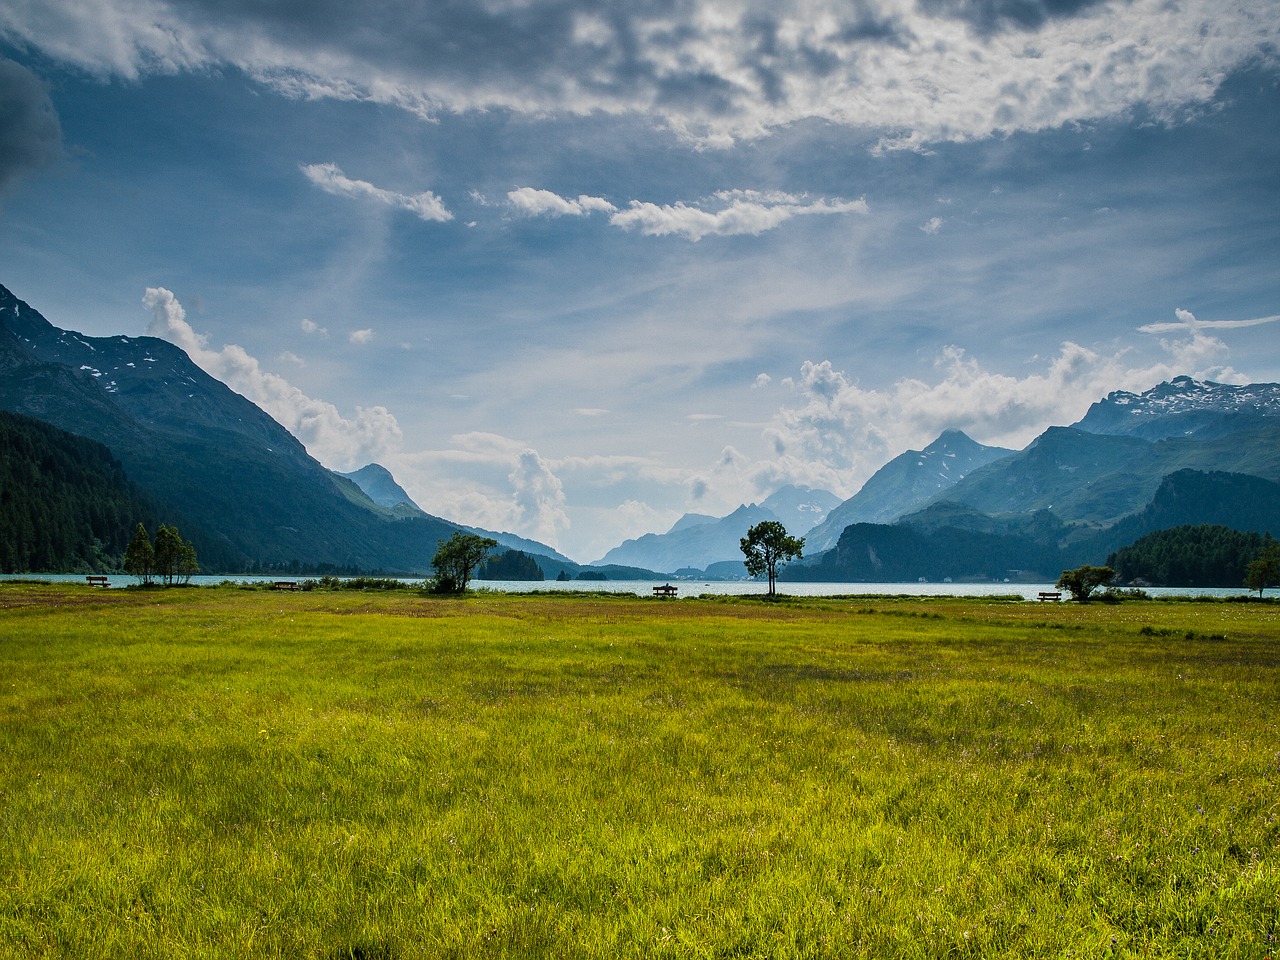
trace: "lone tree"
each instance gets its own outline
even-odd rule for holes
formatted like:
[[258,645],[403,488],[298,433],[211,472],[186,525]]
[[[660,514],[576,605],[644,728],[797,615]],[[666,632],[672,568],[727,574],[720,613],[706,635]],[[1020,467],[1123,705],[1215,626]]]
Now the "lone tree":
[[1056,584],[1057,588],[1066,589],[1071,593],[1072,599],[1081,602],[1087,602],[1096,588],[1110,583],[1115,578],[1115,572],[1111,567],[1085,565],[1071,570],[1064,570]]
[[140,584],[147,585],[153,583],[154,551],[148,534],[143,524],[139,522],[124,554],[123,565],[125,572],[138,578]]
[[1250,590],[1257,590],[1260,598],[1265,588],[1280,583],[1280,544],[1268,533],[1258,557],[1250,562],[1246,570],[1245,587]]
[[746,537],[740,539],[741,549],[745,557],[744,563],[749,574],[755,578],[766,573],[768,581],[768,596],[774,597],[778,565],[802,556],[804,538],[790,537],[782,523],[775,521],[763,521],[749,528]]
[[440,542],[431,564],[436,572],[436,588],[437,592],[464,593],[472,574],[498,544],[495,539],[459,532],[454,533],[448,540]]

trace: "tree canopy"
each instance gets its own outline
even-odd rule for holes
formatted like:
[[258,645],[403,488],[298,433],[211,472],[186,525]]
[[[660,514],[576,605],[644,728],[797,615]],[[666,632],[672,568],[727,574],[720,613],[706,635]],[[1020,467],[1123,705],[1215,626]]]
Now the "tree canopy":
[[1268,534],[1256,558],[1248,564],[1245,581],[1245,588],[1258,591],[1260,598],[1265,587],[1280,584],[1280,544]]
[[746,537],[741,538],[740,546],[745,558],[744,563],[749,574],[754,577],[766,574],[768,582],[768,596],[775,596],[778,565],[802,556],[804,538],[790,537],[781,521],[763,521],[748,529]]
[[1115,578],[1115,572],[1111,567],[1085,565],[1071,570],[1064,570],[1057,583],[1057,587],[1068,590],[1072,594],[1072,599],[1081,602],[1087,602],[1097,587],[1110,583]]
[[491,550],[497,547],[497,541],[491,538],[457,531],[447,540],[441,541],[432,560],[432,565],[436,573],[436,590],[445,593],[464,593],[473,573],[486,558]]

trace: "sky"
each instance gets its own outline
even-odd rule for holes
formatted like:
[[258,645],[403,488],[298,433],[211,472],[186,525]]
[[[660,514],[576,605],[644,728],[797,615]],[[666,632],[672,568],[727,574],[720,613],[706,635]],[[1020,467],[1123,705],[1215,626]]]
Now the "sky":
[[794,482],[850,497],[880,465],[954,427],[985,443],[1020,449],[1048,426],[1073,423],[1110,390],[1143,390],[1179,374],[1228,382],[1280,381],[1280,0],[176,0],[0,0],[0,281],[59,326],[94,335],[160,335],[278,419],[325,465],[344,472],[379,461],[430,514],[532,537],[588,563],[625,539],[668,529],[686,511],[720,516]]

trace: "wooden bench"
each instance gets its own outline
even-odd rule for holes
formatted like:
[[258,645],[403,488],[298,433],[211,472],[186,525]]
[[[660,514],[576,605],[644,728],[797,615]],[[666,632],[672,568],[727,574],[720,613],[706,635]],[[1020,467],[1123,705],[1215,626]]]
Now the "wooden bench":
[[1040,602],[1047,602],[1045,601],[1058,602],[1061,600],[1061,592],[1055,591],[1040,591],[1037,596],[1037,600]]
[[295,591],[299,589],[298,583],[295,581],[274,581],[272,585],[272,590],[278,590]]
[[653,587],[653,592],[655,596],[664,597],[676,597],[678,592],[678,587],[668,583]]
[[87,575],[85,578],[89,585],[104,588],[108,587],[108,577],[104,575]]

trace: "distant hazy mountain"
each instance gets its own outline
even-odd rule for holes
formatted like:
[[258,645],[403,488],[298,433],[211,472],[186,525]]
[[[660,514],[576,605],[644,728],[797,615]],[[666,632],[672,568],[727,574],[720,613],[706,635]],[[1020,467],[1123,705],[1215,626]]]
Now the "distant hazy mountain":
[[711,515],[690,513],[686,513],[672,526],[668,533],[676,533],[694,526],[710,523],[715,523],[719,518]]
[[723,562],[742,563],[740,540],[754,524],[767,520],[782,522],[793,535],[803,535],[815,521],[822,519],[839,500],[830,492],[797,485],[786,485],[759,504],[743,505],[726,517],[719,518],[687,513],[666,534],[647,534],[614,547],[598,563],[628,564],[671,573],[680,570],[704,570],[712,564]]
[[751,526],[764,520],[777,520],[778,516],[758,505],[742,505],[728,516],[712,522],[674,528],[668,534],[649,534],[627,541],[609,551],[596,565],[611,564],[638,566],[669,573],[683,568],[704,569],[714,562],[741,559],[740,540]]
[[812,529],[825,521],[831,511],[840,505],[840,498],[826,490],[815,489],[801,485],[788,484],[780,488],[762,502],[761,506],[775,515],[793,536],[807,536]]
[[353,472],[337,474],[355,482],[366,495],[376,504],[389,508],[394,508],[404,505],[419,513],[424,513],[421,509],[396,481],[390,472],[380,464],[371,463]]
[[887,463],[869,479],[858,493],[830,511],[826,519],[811,530],[807,538],[806,553],[834,548],[845,526],[856,523],[888,523],[919,508],[945,491],[976,469],[1011,454],[1011,450],[981,445],[959,430],[947,430],[921,451],[907,451]]
[[[409,496],[385,467],[376,463],[371,463],[356,471],[349,473],[335,473],[338,477],[355,484],[374,506],[390,511],[391,515],[397,518],[428,516]],[[527,553],[534,556],[550,558],[577,567],[570,560],[548,545],[507,532],[499,532],[458,524],[459,528],[467,532],[495,539],[502,547]]]

